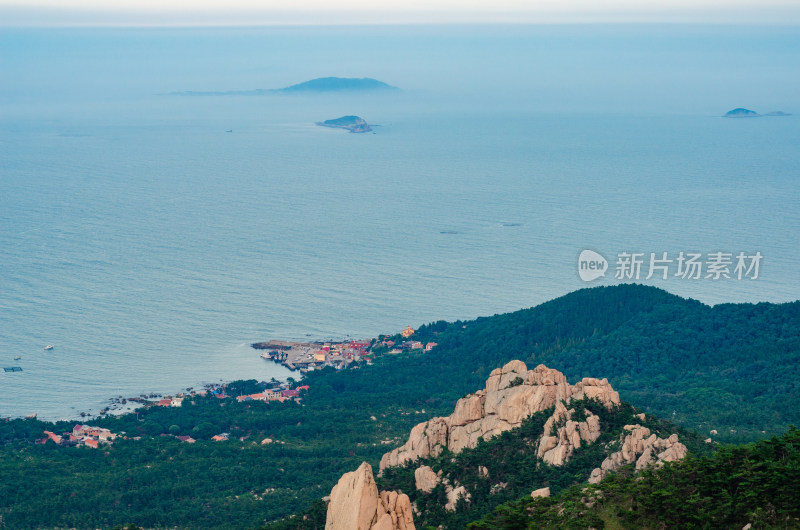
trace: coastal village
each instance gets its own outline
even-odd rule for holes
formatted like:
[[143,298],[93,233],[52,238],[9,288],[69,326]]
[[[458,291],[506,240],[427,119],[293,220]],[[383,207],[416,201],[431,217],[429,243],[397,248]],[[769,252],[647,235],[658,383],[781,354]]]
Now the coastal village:
[[[353,362],[360,361],[371,363],[376,349],[382,346],[390,354],[397,354],[405,351],[418,350],[431,351],[437,344],[433,342],[424,343],[414,340],[406,340],[398,341],[387,339],[360,340],[319,342],[297,342],[273,340],[251,344],[254,349],[263,350],[261,357],[266,360],[270,360],[286,367],[291,370],[297,370],[303,373],[327,367],[331,367],[338,370],[345,368]],[[409,326],[400,333],[401,339],[410,339],[416,331]]]
[[[143,407],[182,407],[185,400],[197,397],[204,398],[209,396],[221,400],[234,399],[238,402],[259,401],[266,402],[273,401],[282,402],[290,400],[300,401],[302,392],[309,389],[308,384],[292,388],[286,383],[262,381],[257,385],[263,388],[262,392],[246,395],[232,396],[226,393],[226,384],[199,391],[173,396],[164,396],[155,401],[149,401],[139,398],[132,398]],[[50,442],[60,446],[82,446],[96,449],[103,445],[111,445],[117,438],[126,439],[130,438],[124,432],[114,433],[108,429],[104,428],[81,424],[76,424],[72,431],[59,434],[45,430],[41,439],[36,440],[37,444],[43,445]],[[224,441],[229,439],[229,433],[221,433],[210,437],[215,441]],[[195,439],[189,436],[174,436],[181,441],[188,443],[196,443]],[[130,439],[138,440],[140,436],[134,436]]]
[[[295,342],[275,340],[252,344],[253,349],[262,350],[261,357],[302,373],[329,367],[340,370],[355,362],[371,363],[377,352],[394,355],[407,351],[430,351],[438,345],[432,342],[424,343],[411,339],[416,331],[409,326],[399,334],[401,341],[381,336],[379,339],[320,342]],[[139,407],[182,407],[187,399],[212,397],[219,400],[233,399],[239,403],[254,402],[284,402],[290,400],[301,402],[303,392],[309,390],[309,385],[295,386],[273,380],[260,382],[256,385],[262,390],[256,393],[234,396],[227,393],[227,385],[209,385],[203,390],[195,391],[187,388],[187,393],[180,393],[174,396],[160,396],[154,395],[130,398],[115,398],[112,402],[124,404],[128,402],[138,403]],[[60,434],[44,430],[44,436],[35,443],[44,445],[51,442],[61,446],[82,446],[96,449],[103,445],[111,445],[117,438],[128,439],[125,432],[113,433],[109,429],[77,423],[71,431]],[[230,433],[220,433],[209,438],[214,441],[227,441]],[[194,444],[197,440],[189,436],[173,436],[182,442]],[[108,413],[108,409],[102,409],[101,416]],[[137,441],[139,435],[130,438]]]

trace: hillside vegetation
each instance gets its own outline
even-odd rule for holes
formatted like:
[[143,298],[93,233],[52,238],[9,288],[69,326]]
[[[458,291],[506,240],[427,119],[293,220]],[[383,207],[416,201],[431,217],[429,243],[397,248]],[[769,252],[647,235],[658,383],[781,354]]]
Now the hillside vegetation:
[[501,505],[480,521],[467,526],[473,530],[514,530],[546,528],[618,528],[641,529],[672,528],[742,528],[749,524],[754,528],[800,528],[800,493],[796,487],[800,482],[800,431],[793,428],[781,436],[743,446],[725,446],[709,456],[697,457],[690,456],[679,462],[668,463],[659,469],[650,469],[634,475],[629,469],[610,476],[596,486],[573,486],[558,496],[534,500],[529,497]]
[[[582,290],[530,309],[463,322],[437,322],[420,327],[413,339],[439,343],[432,351],[392,355],[378,349],[373,365],[338,372],[328,369],[310,373],[303,383],[310,385],[300,405],[197,398],[180,408],[151,407],[137,415],[91,421],[95,425],[141,437],[98,450],[32,445],[45,429],[60,433],[75,425],[16,420],[0,423],[0,517],[7,528],[56,527],[97,528],[132,522],[145,527],[254,527],[298,511],[329,492],[338,477],[367,460],[375,467],[382,454],[404,442],[413,424],[451,412],[456,400],[482,386],[491,371],[513,359],[523,359],[531,368],[540,362],[565,373],[572,382],[583,376],[607,377],[626,402],[708,436],[713,428],[717,441],[750,441],[785,431],[791,423],[800,424],[800,304],[733,304],[710,307],[650,287],[623,285]],[[187,445],[166,434],[195,436],[199,443]],[[230,431],[230,441],[211,442],[210,435]],[[235,383],[234,388],[246,394],[255,381]],[[265,436],[283,443],[259,444]]]

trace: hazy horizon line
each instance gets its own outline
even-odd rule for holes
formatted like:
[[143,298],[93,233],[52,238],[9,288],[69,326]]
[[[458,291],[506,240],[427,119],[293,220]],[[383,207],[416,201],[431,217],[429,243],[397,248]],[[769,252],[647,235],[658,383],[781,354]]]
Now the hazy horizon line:
[[298,10],[205,10],[103,9],[5,5],[0,4],[0,28],[44,28],[63,27],[86,28],[152,27],[169,28],[198,27],[212,28],[265,27],[380,26],[439,25],[443,26],[466,25],[484,26],[495,25],[651,25],[681,24],[686,25],[777,26],[800,26],[800,5],[788,9],[771,7],[735,8],[723,10],[706,8],[686,9],[647,9],[610,11],[536,11],[463,10],[453,11],[419,10],[326,10],[322,11]]

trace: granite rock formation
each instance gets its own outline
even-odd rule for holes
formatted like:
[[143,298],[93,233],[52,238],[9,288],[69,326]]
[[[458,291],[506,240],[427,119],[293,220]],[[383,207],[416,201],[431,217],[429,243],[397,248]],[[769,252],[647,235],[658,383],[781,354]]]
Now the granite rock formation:
[[453,413],[447,417],[437,417],[417,425],[412,429],[408,441],[402,446],[382,456],[379,469],[400,465],[426,456],[437,456],[444,446],[456,454],[465,448],[474,448],[480,439],[486,440],[520,425],[524,419],[535,413],[559,405],[550,426],[559,425],[554,446],[552,440],[542,441],[539,448],[544,458],[555,466],[563,463],[582,442],[592,443],[599,435],[599,423],[593,414],[574,422],[566,407],[572,399],[594,398],[610,408],[620,403],[619,395],[605,379],[586,378],[572,386],[561,372],[540,365],[530,371],[522,361],[515,360],[491,372],[484,389],[458,400]]
[[410,501],[407,495],[391,491],[378,492],[370,464],[363,462],[356,471],[344,474],[331,491],[326,520],[326,530],[415,530]]
[[610,472],[615,471],[625,465],[634,464],[637,471],[644,469],[652,465],[660,465],[664,462],[680,460],[686,456],[687,452],[686,446],[679,442],[677,434],[673,434],[667,438],[660,438],[655,434],[651,434],[649,429],[640,425],[625,425],[626,434],[621,435],[620,439],[622,443],[620,450],[610,455],[602,462],[601,467],[593,470],[589,479],[589,483],[598,483]]

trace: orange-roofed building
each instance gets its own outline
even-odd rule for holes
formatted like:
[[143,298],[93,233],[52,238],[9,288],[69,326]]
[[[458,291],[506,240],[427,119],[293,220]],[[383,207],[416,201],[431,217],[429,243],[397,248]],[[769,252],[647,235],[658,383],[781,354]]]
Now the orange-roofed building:
[[86,446],[94,448],[98,448],[99,442],[96,440],[91,439],[87,439],[83,442]]
[[44,431],[44,433],[47,437],[47,439],[52,440],[54,443],[59,444],[62,442],[62,437],[52,432],[48,431]]
[[404,338],[407,338],[411,336],[415,333],[415,330],[409,326],[407,326],[407,328],[402,331],[401,334]]
[[435,343],[436,342],[430,342],[425,345],[425,351],[430,351],[439,344]]

